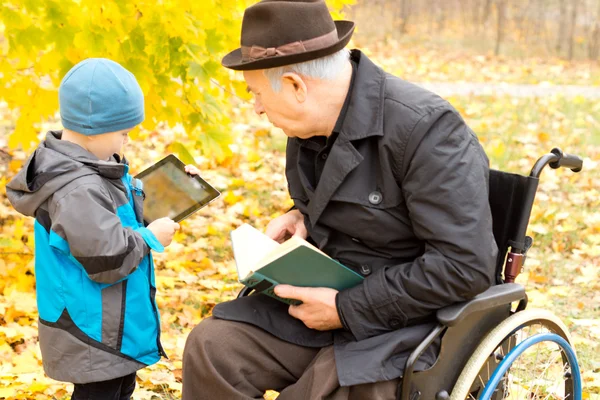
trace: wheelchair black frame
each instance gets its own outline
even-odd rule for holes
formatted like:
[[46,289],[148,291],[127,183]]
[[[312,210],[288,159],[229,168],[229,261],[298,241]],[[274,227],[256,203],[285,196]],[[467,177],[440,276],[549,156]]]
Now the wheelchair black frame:
[[[577,172],[581,171],[583,162],[580,157],[563,153],[561,149],[555,148],[549,153],[544,155],[537,160],[530,173],[523,203],[523,208],[517,226],[517,233],[509,242],[510,249],[507,253],[506,262],[504,269],[504,274],[506,283],[514,282],[514,280],[522,268],[526,253],[531,243],[526,240],[526,232],[537,190],[541,172],[548,165],[554,169],[565,167]],[[411,354],[406,362],[403,376],[397,392],[397,400],[415,400],[420,398],[421,392],[411,392],[415,366],[419,358],[428,347],[449,328],[449,324],[439,323],[428,335],[425,339]],[[526,295],[521,299],[514,299],[520,301],[514,313],[524,310],[527,304]],[[465,307],[452,317],[456,319],[466,318],[464,314],[470,313],[469,307]],[[442,391],[436,394],[436,400],[450,399],[450,394],[446,391]],[[497,308],[498,304],[485,304],[478,309]],[[438,321],[446,309],[458,308],[454,305],[438,311]]]

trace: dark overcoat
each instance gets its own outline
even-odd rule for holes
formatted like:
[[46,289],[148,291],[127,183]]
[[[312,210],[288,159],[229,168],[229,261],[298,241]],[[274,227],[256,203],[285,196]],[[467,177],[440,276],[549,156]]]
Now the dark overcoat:
[[[494,268],[497,250],[493,236],[488,194],[489,162],[476,137],[453,107],[435,94],[384,72],[359,51],[352,51],[352,60],[358,64],[340,131],[329,151],[318,155],[326,160],[316,188],[311,182],[317,149],[310,140],[290,138],[287,147],[286,172],[290,194],[296,207],[304,216],[310,239],[327,254],[366,277],[362,284],[338,294],[337,305],[345,329],[325,332],[312,330],[287,314],[287,305],[263,295],[250,296],[217,305],[213,312],[215,317],[254,324],[284,340],[305,346],[320,347],[334,344],[338,377],[342,386],[387,380],[401,376],[406,358],[433,326],[433,317],[436,310],[447,305],[468,299],[485,290],[494,282]],[[427,368],[435,362],[436,350],[434,345],[421,359],[417,369]]]

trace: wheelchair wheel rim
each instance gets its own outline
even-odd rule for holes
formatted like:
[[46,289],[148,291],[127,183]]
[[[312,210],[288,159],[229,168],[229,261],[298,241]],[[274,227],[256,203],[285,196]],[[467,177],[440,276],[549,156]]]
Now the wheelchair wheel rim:
[[563,323],[550,312],[535,309],[522,311],[511,316],[486,336],[461,374],[452,392],[451,400],[477,399],[478,400],[499,399],[523,400],[546,399],[576,399],[577,391],[573,381],[580,379],[579,371],[572,371],[568,355],[560,346],[554,343],[551,345],[544,341],[531,346],[529,350],[515,361],[502,377],[494,389],[489,392],[486,398],[482,397],[484,389],[492,377],[493,373],[516,346],[531,337],[541,334],[555,334],[563,339],[570,351],[570,337]]
[[[502,360],[494,371],[481,396],[481,400],[487,400],[495,397],[505,399],[568,399],[581,400],[581,396],[576,395],[581,392],[580,374],[575,353],[565,339],[554,333],[541,333],[529,337],[514,347]],[[544,360],[537,359],[541,352],[543,358],[551,356]],[[527,377],[536,378],[531,380]],[[535,360],[532,359],[535,354]]]

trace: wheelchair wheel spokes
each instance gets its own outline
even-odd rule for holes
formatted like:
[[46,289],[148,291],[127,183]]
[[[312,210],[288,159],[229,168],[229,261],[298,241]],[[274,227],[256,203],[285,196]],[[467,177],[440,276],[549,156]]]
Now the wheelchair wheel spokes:
[[[564,350],[571,351],[570,338],[564,324],[551,313],[541,310],[527,310],[515,314],[503,322],[485,337],[464,369],[453,390],[451,399],[458,400],[470,399],[475,400],[539,400],[543,399],[554,400],[574,399],[575,389],[568,356]],[[549,340],[539,340],[543,337],[555,336],[564,341],[563,345]],[[519,354],[516,358],[513,351],[516,347]],[[495,388],[487,387],[493,380]],[[578,368],[576,379],[580,379]]]
[[553,342],[542,341],[530,347],[510,365],[508,371],[504,374],[493,392],[502,394],[499,398],[510,400],[539,400],[543,399],[554,400],[572,400],[572,382],[569,382],[570,368],[566,354],[561,346]]
[[[514,347],[529,337],[539,333],[546,333],[550,330],[542,323],[533,321],[527,323],[518,327],[512,332],[508,334],[489,356],[479,372],[476,380],[473,384],[469,393],[469,399],[479,399],[480,395],[492,376],[499,364]],[[525,375],[532,367],[523,362],[514,365],[509,372],[505,374],[495,390],[492,398],[496,400],[503,399],[512,398],[517,390],[521,392],[520,382],[523,382]],[[522,361],[527,361],[532,365],[538,365],[539,354],[532,357],[529,353],[528,357]]]

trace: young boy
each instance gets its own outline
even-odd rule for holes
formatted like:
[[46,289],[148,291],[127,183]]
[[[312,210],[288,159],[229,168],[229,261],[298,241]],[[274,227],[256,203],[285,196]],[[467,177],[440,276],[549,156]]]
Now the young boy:
[[154,297],[156,292],[151,250],[161,252],[171,241],[179,225],[168,218],[158,219],[145,228],[142,217],[143,195],[140,184],[129,175],[127,161],[119,156],[123,145],[128,142],[128,132],[144,120],[144,100],[142,92],[134,76],[117,63],[106,59],[87,59],[73,67],[62,80],[59,90],[60,114],[64,131],[50,131],[22,169],[7,186],[7,195],[14,208],[26,215],[35,217],[35,260],[37,300],[39,315],[39,338],[45,372],[52,379],[75,383],[72,399],[129,399],[135,388],[136,371],[159,360],[164,353],[160,343],[160,321]]

